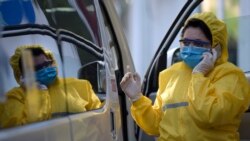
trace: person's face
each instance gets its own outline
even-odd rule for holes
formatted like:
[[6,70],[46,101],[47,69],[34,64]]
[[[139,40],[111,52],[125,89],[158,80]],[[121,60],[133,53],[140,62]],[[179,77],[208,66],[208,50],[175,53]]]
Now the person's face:
[[181,47],[186,46],[191,46],[200,47],[211,48],[211,44],[209,40],[205,35],[200,28],[192,27],[188,27],[185,31],[183,36],[181,40],[180,41]]
[[37,71],[47,67],[52,66],[53,61],[52,60],[47,58],[44,54],[41,54],[41,55],[33,57],[34,67],[35,65],[35,71]]

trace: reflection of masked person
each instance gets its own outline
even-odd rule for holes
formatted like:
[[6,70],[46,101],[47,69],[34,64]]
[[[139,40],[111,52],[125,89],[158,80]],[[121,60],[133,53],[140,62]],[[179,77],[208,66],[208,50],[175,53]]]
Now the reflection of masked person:
[[[71,113],[77,113],[82,112],[88,110],[100,108],[101,102],[95,94],[90,84],[87,80],[81,80],[73,78],[68,78],[62,79],[57,76],[57,71],[56,64],[51,52],[44,50],[41,46],[37,45],[33,45],[29,46],[23,46],[16,49],[15,54],[11,57],[10,62],[14,73],[16,81],[22,86],[14,88],[7,93],[7,100],[2,106],[3,111],[1,111],[0,120],[0,127],[9,127],[19,125],[21,125],[32,122],[46,120],[52,117],[60,116]],[[23,50],[29,50],[33,56],[33,60],[35,73],[35,80],[37,81],[39,88],[36,95],[35,99],[38,99],[37,105],[38,104],[36,114],[29,114],[28,110],[30,106],[29,104],[32,100],[29,95],[26,94],[27,90],[22,83],[25,82],[26,76],[24,78],[23,75],[25,70],[22,66],[23,61],[21,55]],[[64,89],[66,85],[67,89]]]
[[159,87],[157,93],[156,99],[153,105],[150,99],[142,95],[140,90],[141,86],[139,75],[130,72],[125,74],[120,84],[123,91],[132,100],[131,112],[133,117],[137,123],[146,133],[159,136],[158,141],[180,141],[178,140],[199,141],[203,140],[210,141],[235,141],[239,140],[238,130],[241,118],[244,112],[248,108],[250,101],[250,93],[248,81],[241,70],[231,63],[227,61],[228,57],[227,44],[227,35],[226,24],[219,20],[211,13],[199,13],[192,16],[185,24],[180,41],[181,45],[181,56],[184,61],[174,64],[169,68],[162,71],[159,75]]
[[36,74],[36,79],[38,82],[47,86],[51,84],[55,81],[57,75],[56,68],[54,67],[50,67],[52,66],[45,68],[37,71]]
[[53,57],[51,52],[47,50],[46,51],[41,48],[41,47],[37,45],[32,45],[34,46],[24,46],[16,49],[15,54],[11,57],[11,61],[10,62],[14,72],[15,78],[20,85],[23,81],[24,76],[20,74],[22,74],[22,60],[21,55],[23,50],[28,50],[32,51],[32,56],[34,56],[34,61],[38,60],[37,61],[37,65],[35,61],[34,67],[36,72],[35,73],[36,80],[41,84],[48,86],[50,84],[56,79],[57,74],[55,64],[56,66],[55,61]]

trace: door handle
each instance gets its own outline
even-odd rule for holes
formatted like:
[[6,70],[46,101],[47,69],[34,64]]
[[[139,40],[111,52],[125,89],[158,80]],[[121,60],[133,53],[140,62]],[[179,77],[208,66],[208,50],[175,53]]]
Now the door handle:
[[116,134],[115,118],[115,115],[113,111],[111,109],[110,114],[110,118],[111,122],[110,120],[111,126],[111,131],[112,139],[115,140],[117,135]]

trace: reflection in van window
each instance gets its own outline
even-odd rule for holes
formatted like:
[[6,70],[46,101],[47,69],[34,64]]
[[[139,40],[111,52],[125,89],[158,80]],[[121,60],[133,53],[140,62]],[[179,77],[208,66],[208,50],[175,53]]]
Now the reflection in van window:
[[[60,36],[65,36],[65,39],[61,41],[62,53],[63,66],[64,70],[65,77],[74,77],[80,79],[86,79],[90,82],[95,93],[97,94],[101,101],[104,101],[106,96],[106,77],[105,64],[103,60],[103,55],[101,54],[101,50],[95,46],[89,45],[87,45],[83,42],[79,42],[75,40],[69,40],[70,36],[66,37],[64,33],[60,34]],[[95,49],[97,50],[92,50]]]
[[[50,25],[55,28],[65,29],[70,31],[82,37],[101,47],[102,46],[100,38],[100,32],[99,30],[97,18],[93,0],[77,0],[71,4],[66,0],[54,0],[49,3],[48,1],[38,1],[38,2],[42,9]],[[72,26],[72,25],[76,25],[77,26]]]
[[13,88],[7,92],[6,97],[7,97],[6,101],[0,104],[0,128],[12,127],[26,124],[34,122],[47,120],[53,118],[75,113],[79,113],[87,110],[96,109],[101,107],[101,103],[99,99],[94,92],[90,83],[88,80],[72,78],[61,78],[57,76],[58,70],[53,54],[49,50],[45,50],[42,46],[38,45],[29,45],[25,46],[18,47],[13,55],[10,60],[10,64],[13,70],[15,78],[19,86]]

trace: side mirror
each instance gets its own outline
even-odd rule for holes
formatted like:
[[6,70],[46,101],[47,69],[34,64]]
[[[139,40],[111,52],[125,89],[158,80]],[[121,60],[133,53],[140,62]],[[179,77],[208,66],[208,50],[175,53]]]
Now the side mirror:
[[101,94],[106,93],[106,80],[105,65],[103,61],[95,61],[84,65],[79,69],[78,74],[78,78],[81,79],[85,79],[89,81],[90,82],[95,93]]

